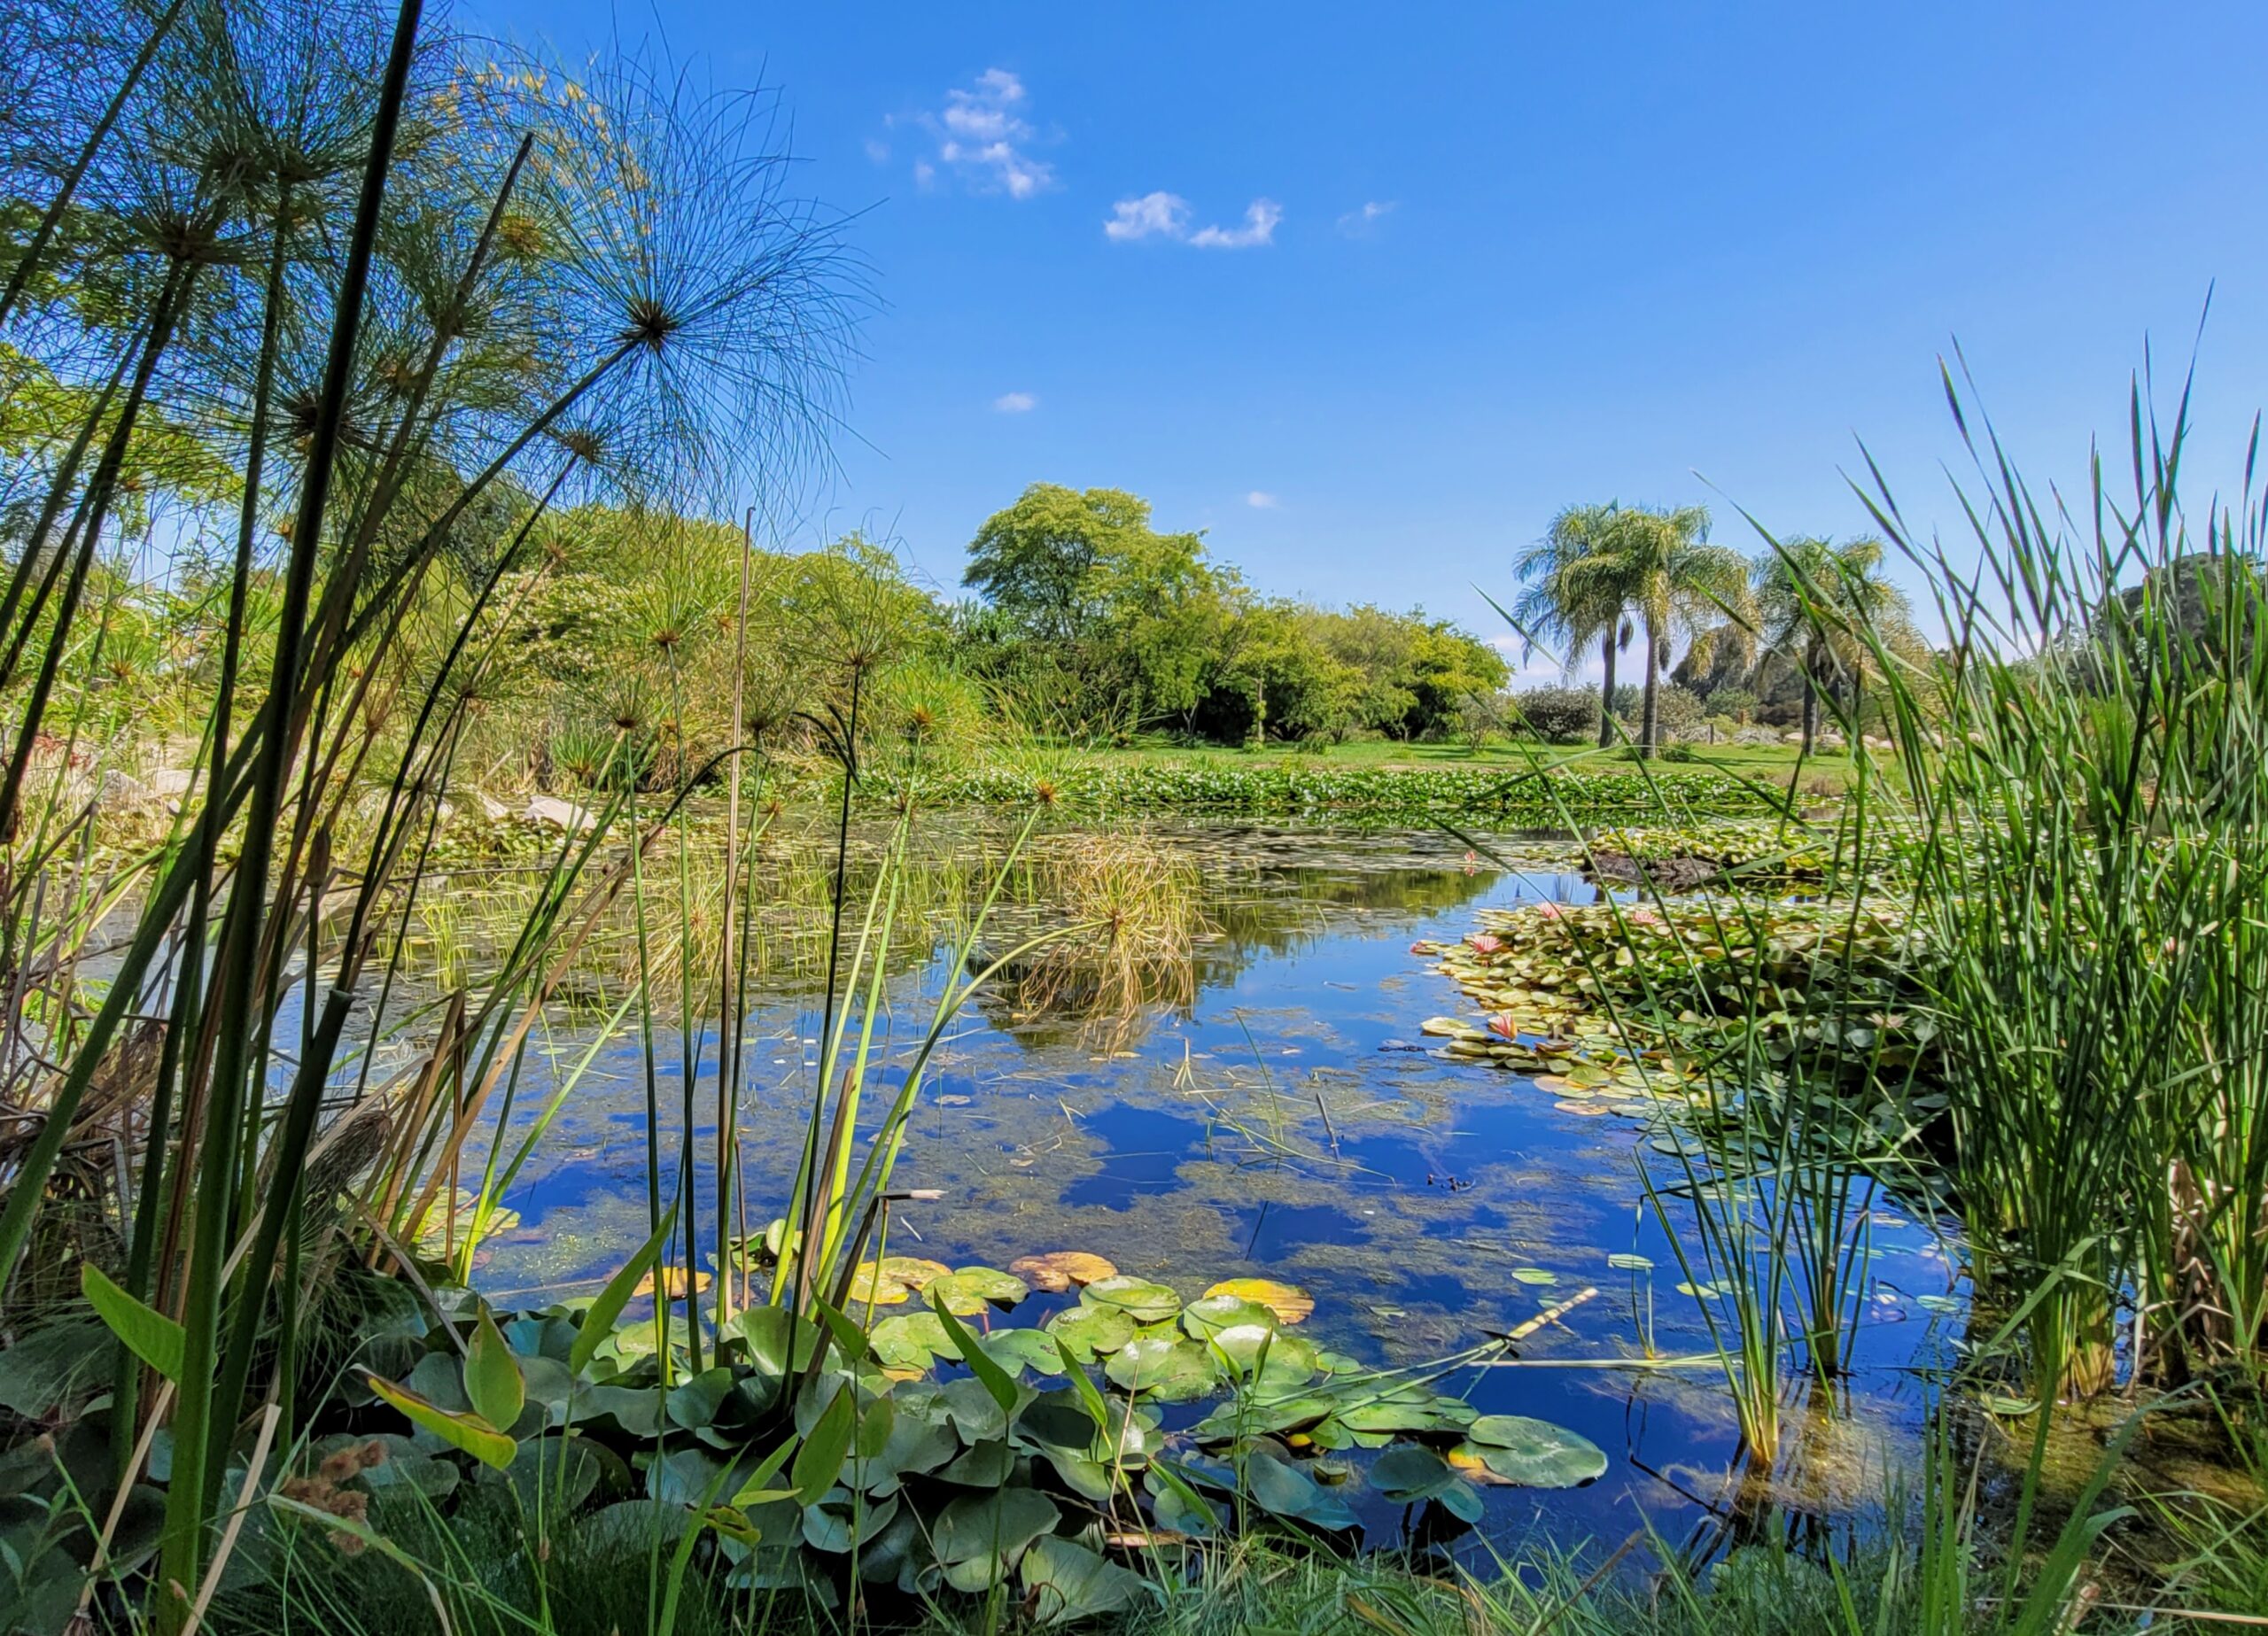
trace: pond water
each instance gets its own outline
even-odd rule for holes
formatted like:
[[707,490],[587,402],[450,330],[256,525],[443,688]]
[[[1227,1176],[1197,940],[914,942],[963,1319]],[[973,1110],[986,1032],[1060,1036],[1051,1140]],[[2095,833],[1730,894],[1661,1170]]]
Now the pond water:
[[[1255,1274],[1299,1284],[1317,1299],[1306,1335],[1372,1361],[1406,1366],[1457,1353],[1593,1287],[1598,1293],[1522,1344],[1518,1365],[1470,1371],[1447,1383],[1486,1411],[1535,1415],[1580,1431],[1610,1455],[1606,1477],[1575,1492],[1490,1489],[1492,1536],[1541,1524],[1558,1544],[1619,1539],[1648,1520],[1671,1536],[1713,1529],[1728,1514],[1736,1429],[1715,1366],[1638,1369],[1616,1363],[1705,1352],[1709,1338],[1637,1177],[1650,1136],[1634,1113],[1577,1116],[1524,1076],[1441,1057],[1420,1025],[1465,1004],[1412,942],[1464,937],[1478,909],[1541,900],[1592,902],[1597,888],[1578,875],[1499,867],[1443,834],[1246,826],[1158,826],[1151,834],[1197,860],[1206,925],[1170,996],[1105,1018],[1021,1009],[1006,990],[966,1009],[930,1073],[895,1183],[940,1196],[899,1206],[889,1221],[889,1251],[1000,1268],[1031,1252],[1085,1249],[1192,1298],[1217,1280]],[[647,1082],[633,1029],[610,1041],[505,1200],[520,1219],[485,1244],[476,1279],[493,1299],[525,1305],[589,1291],[647,1234]],[[1879,1502],[1919,1421],[1917,1368],[1938,1361],[1953,1326],[1947,1259],[1931,1228],[1886,1209],[1874,1221],[1855,1370],[1845,1388],[1863,1409],[1799,1444],[1773,1497],[1798,1512],[1839,1516]],[[751,1024],[741,1129],[753,1229],[781,1206],[794,1171],[818,1059],[819,1001],[806,984],[761,993]],[[948,970],[942,948],[894,982],[886,1084],[898,1084]],[[680,1139],[679,1043],[660,1041],[661,1147],[672,1166]],[[696,1104],[713,1120],[713,1030]],[[1071,1298],[1040,1296],[1017,1314],[1022,1323]],[[1529,838],[1501,837],[1491,851],[1537,854]],[[552,1041],[553,1060],[580,1052],[586,1039]],[[692,1136],[705,1156],[715,1132],[697,1117]],[[1635,1254],[1651,1269],[1608,1265]]]

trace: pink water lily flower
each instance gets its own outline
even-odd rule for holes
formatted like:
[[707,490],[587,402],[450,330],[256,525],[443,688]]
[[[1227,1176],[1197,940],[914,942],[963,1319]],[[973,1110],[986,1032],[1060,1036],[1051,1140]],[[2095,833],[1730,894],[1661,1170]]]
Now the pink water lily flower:
[[1490,1032],[1508,1040],[1516,1039],[1519,1031],[1511,1012],[1498,1012],[1487,1019],[1487,1026]]
[[1549,919],[1562,918],[1563,911],[1560,905],[1553,902],[1546,901],[1536,905],[1536,912],[1542,918]]
[[1502,939],[1487,934],[1473,934],[1466,937],[1464,941],[1474,952],[1485,956],[1498,952],[1505,946]]
[[1658,926],[1665,924],[1663,918],[1658,912],[1650,908],[1641,907],[1633,911],[1629,918],[1634,924],[1643,926]]
[[1413,942],[1408,951],[1414,955],[1424,955],[1434,952],[1436,945],[1425,941]]

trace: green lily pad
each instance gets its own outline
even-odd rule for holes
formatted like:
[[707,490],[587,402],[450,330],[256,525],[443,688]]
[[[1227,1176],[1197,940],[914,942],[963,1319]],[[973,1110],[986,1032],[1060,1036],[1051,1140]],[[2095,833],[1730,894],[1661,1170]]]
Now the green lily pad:
[[989,1493],[966,1495],[944,1507],[931,1532],[931,1546],[950,1585],[963,1592],[978,1593],[998,1582],[1015,1563],[1033,1540],[1054,1529],[1061,1515],[1053,1502],[1035,1489],[1008,1486]]
[[1149,1581],[1072,1539],[1050,1534],[1034,1539],[1021,1560],[1021,1571],[1029,1617],[1045,1625],[1122,1613],[1157,1593]]
[[1252,1500],[1273,1515],[1332,1531],[1355,1528],[1358,1519],[1343,1499],[1321,1485],[1308,1473],[1273,1456],[1255,1452],[1244,1463],[1245,1488]]
[[959,1361],[959,1352],[934,1312],[916,1311],[893,1315],[877,1322],[868,1332],[868,1344],[885,1369],[896,1371],[927,1371],[937,1357]]
[[978,1342],[985,1354],[1013,1375],[1020,1369],[1028,1369],[1042,1376],[1060,1376],[1066,1372],[1053,1337],[1037,1329],[1014,1328],[998,1330]]
[[1105,1369],[1107,1377],[1126,1391],[1146,1392],[1157,1400],[1169,1402],[1191,1401],[1211,1395],[1220,1384],[1216,1362],[1203,1343],[1160,1337],[1135,1338],[1111,1356]]
[[985,1267],[972,1267],[960,1269],[929,1283],[923,1293],[932,1302],[941,1301],[954,1316],[975,1316],[989,1305],[1009,1307],[1025,1299],[1031,1291],[1022,1280],[1005,1272]]
[[1045,1324],[1045,1332],[1060,1340],[1077,1362],[1091,1363],[1123,1347],[1134,1337],[1135,1321],[1126,1313],[1114,1306],[1083,1305],[1052,1315]]
[[1212,1295],[1189,1304],[1179,1315],[1182,1327],[1193,1338],[1204,1339],[1226,1328],[1255,1324],[1272,1330],[1278,1322],[1272,1310],[1254,1301],[1233,1295]]
[[1105,1307],[1122,1312],[1136,1323],[1155,1323],[1171,1321],[1181,1310],[1182,1303],[1177,1294],[1167,1286],[1130,1275],[1099,1280],[1081,1289],[1080,1299],[1085,1306]]
[[1568,1488],[1595,1480],[1607,1470],[1607,1456],[1596,1445],[1571,1431],[1546,1422],[1522,1416],[1495,1415],[1480,1416],[1467,1426],[1462,1451],[1477,1455],[1491,1473],[1504,1481],[1540,1488]]
[[1532,1267],[1524,1267],[1513,1269],[1512,1275],[1515,1280],[1524,1284],[1534,1286],[1550,1286],[1558,1283],[1557,1275],[1544,1269]]

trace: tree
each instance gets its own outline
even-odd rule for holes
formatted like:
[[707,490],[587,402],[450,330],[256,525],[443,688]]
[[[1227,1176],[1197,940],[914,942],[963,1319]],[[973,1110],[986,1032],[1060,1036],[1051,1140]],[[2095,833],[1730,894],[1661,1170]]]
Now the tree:
[[1003,668],[1072,679],[1083,697],[1076,714],[1151,720],[1190,715],[1202,697],[1223,602],[1233,592],[1235,581],[1207,561],[1201,534],[1153,531],[1148,502],[1120,490],[1078,491],[1044,483],[1029,487],[1014,505],[987,519],[972,543],[963,583],[984,594],[1006,628],[984,631],[996,649],[1009,637],[1022,652],[990,655]]
[[1599,717],[1599,745],[1611,745],[1616,729],[1612,708],[1618,651],[1627,644],[1633,632],[1626,613],[1633,597],[1595,568],[1578,570],[1606,550],[1622,511],[1618,504],[1567,507],[1554,517],[1545,536],[1521,557],[1516,570],[1528,586],[1515,605],[1514,616],[1524,639],[1524,657],[1532,656],[1541,640],[1555,640],[1562,645],[1563,671],[1573,671],[1579,652],[1597,641],[1604,667]]
[[1701,507],[1668,509],[1624,508],[1615,510],[1591,548],[1555,574],[1569,607],[1598,611],[1611,605],[1635,611],[1644,638],[1646,662],[1639,745],[1641,757],[1651,757],[1659,747],[1659,675],[1677,636],[1685,633],[1699,647],[1745,637],[1749,626],[1751,564],[1736,551],[1707,543],[1708,513]]
[[1886,548],[1877,538],[1859,537],[1837,544],[1808,536],[1781,542],[1754,566],[1755,594],[1760,629],[1759,671],[1781,664],[1794,669],[1802,682],[1802,750],[1809,756],[1816,744],[1821,693],[1847,686],[1854,709],[1865,681],[1880,674],[1876,644],[1895,653],[1922,650],[1905,593],[1881,575]]

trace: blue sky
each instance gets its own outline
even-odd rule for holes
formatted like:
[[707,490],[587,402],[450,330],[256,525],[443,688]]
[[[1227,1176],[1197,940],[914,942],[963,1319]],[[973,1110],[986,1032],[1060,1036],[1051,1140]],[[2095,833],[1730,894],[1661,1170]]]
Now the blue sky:
[[1753,544],[1736,504],[1782,531],[1845,533],[1866,524],[1844,480],[1863,437],[1913,516],[1954,519],[1941,465],[1958,456],[1935,361],[1957,336],[1995,419],[2033,476],[2080,483],[2090,436],[2122,442],[2126,385],[2148,337],[2177,375],[2213,283],[2198,403],[2205,471],[2233,482],[2251,414],[2268,396],[2268,223],[2255,74],[2268,43],[2268,8],[2256,4],[1741,4],[754,6],[658,0],[646,12],[576,0],[469,0],[472,21],[578,56],[611,34],[653,34],[723,81],[776,86],[792,115],[804,191],[850,210],[882,304],[865,324],[839,464],[807,527],[881,531],[936,583],[952,585],[976,524],[1032,481],[1126,487],[1153,500],[1161,526],[1200,529],[1262,589],[1426,609],[1495,632],[1474,584],[1507,590],[1511,561],[1565,502],[1709,502],[1723,541]]

